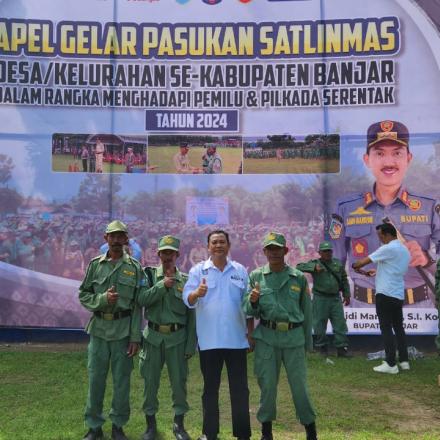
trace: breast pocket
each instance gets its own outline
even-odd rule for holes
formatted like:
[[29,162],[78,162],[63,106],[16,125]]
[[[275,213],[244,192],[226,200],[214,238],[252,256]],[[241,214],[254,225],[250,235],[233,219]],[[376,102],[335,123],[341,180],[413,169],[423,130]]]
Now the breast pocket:
[[241,302],[242,297],[245,288],[244,281],[239,279],[231,279],[230,287],[229,291],[230,297],[234,302]]
[[401,227],[401,232],[405,239],[409,241],[415,241],[419,243],[424,250],[430,249],[431,228],[429,224],[403,224]]
[[171,298],[170,299],[170,306],[173,312],[179,315],[185,315],[187,310],[187,308],[182,299],[182,293],[176,290],[177,291],[174,291]]
[[136,277],[134,276],[127,276],[122,274],[118,276],[117,283],[117,291],[121,298],[122,298],[129,299],[127,300],[133,299],[134,292],[136,287]]
[[100,279],[93,280],[92,284],[93,286],[93,292],[98,294],[103,293],[107,291],[106,278],[98,278]]

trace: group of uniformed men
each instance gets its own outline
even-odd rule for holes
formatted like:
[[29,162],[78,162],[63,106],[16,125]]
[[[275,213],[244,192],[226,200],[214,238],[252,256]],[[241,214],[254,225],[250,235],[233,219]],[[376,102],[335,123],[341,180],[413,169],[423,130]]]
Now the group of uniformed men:
[[[276,417],[276,389],[281,363],[285,365],[298,418],[305,427],[308,440],[316,440],[315,413],[308,394],[306,379],[305,349],[312,349],[312,307],[307,281],[303,273],[285,264],[284,258],[288,251],[283,234],[273,232],[264,237],[263,248],[268,264],[255,270],[248,276],[244,266],[228,258],[230,246],[228,233],[219,229],[208,236],[209,259],[199,263],[191,269],[189,276],[179,271],[176,264],[179,253],[179,239],[170,235],[162,237],[157,244],[161,266],[142,268],[138,261],[124,251],[128,238],[127,226],[116,219],[108,225],[104,235],[109,251],[91,260],[79,292],[80,303],[93,313],[87,327],[90,338],[88,357],[89,388],[84,420],[89,429],[84,438],[90,440],[103,439],[103,401],[107,374],[110,366],[113,378],[113,396],[110,414],[112,422],[112,438],[116,440],[127,439],[122,428],[128,421],[130,412],[129,400],[130,380],[134,357],[140,348],[140,371],[145,383],[143,409],[146,416],[146,429],[142,440],[153,440],[157,438],[156,414],[160,405],[157,398],[162,368],[166,363],[171,384],[174,414],[173,432],[178,440],[190,440],[184,426],[184,416],[188,410],[186,384],[188,372],[187,360],[195,353],[198,338],[201,368],[204,379],[203,408],[203,433],[200,439],[215,440],[219,431],[218,414],[218,395],[222,365],[226,363],[229,378],[233,419],[233,435],[240,440],[249,440],[251,435],[249,417],[249,393],[247,385],[246,352],[255,348],[255,371],[261,391],[260,407],[257,416],[262,425],[262,440],[272,440],[272,422]],[[148,322],[141,341],[141,308]],[[260,319],[259,324],[253,332],[254,317]]]

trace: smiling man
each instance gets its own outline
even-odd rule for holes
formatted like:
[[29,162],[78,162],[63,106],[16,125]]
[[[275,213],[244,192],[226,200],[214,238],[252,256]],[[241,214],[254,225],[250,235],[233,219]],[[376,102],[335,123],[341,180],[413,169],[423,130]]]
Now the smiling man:
[[233,436],[241,440],[249,440],[251,436],[249,408],[249,393],[247,377],[247,352],[250,346],[247,335],[253,330],[253,319],[248,320],[248,328],[246,324],[246,317],[241,308],[241,303],[246,291],[248,276],[246,270],[240,263],[231,260],[227,257],[231,246],[228,233],[222,230],[214,230],[208,236],[208,247],[209,259],[198,263],[190,271],[188,281],[184,288],[183,296],[185,303],[196,311],[196,326],[199,349],[200,366],[204,382],[202,401],[203,409],[203,434],[198,440],[216,440],[219,432],[219,390],[223,365],[226,364],[228,376],[232,414]]
[[308,284],[303,273],[285,263],[285,257],[288,252],[285,237],[278,232],[271,232],[263,239],[263,251],[268,263],[254,270],[249,277],[248,293],[243,302],[243,308],[246,314],[259,319],[259,324],[253,333],[255,341],[254,371],[261,391],[260,404],[257,414],[257,419],[261,423],[262,433],[261,440],[273,440],[272,423],[276,418],[277,389],[281,365],[284,364],[298,420],[305,426],[307,440],[317,440],[314,409],[309,396],[307,384],[305,350],[312,350],[312,310]]
[[440,239],[440,204],[432,197],[416,194],[403,186],[403,181],[413,157],[409,149],[409,133],[407,127],[400,122],[385,120],[371,125],[367,132],[367,149],[362,160],[376,179],[371,191],[348,195],[338,201],[336,211],[332,216],[329,228],[329,234],[333,241],[334,255],[345,264],[348,257],[350,268],[350,276],[354,284],[353,299],[352,305],[373,304],[375,299],[374,280],[363,276],[351,270],[351,262],[367,256],[378,248],[380,244],[373,225],[381,223],[386,216],[395,226],[411,255],[410,268],[405,277],[405,305],[416,304],[420,307],[433,307],[433,293],[426,280],[435,272],[434,258],[429,254],[432,240],[438,250]]
[[143,409],[146,417],[147,427],[142,440],[157,440],[156,414],[159,408],[158,393],[163,366],[166,363],[171,386],[174,416],[173,432],[177,440],[191,440],[184,427],[184,417],[189,409],[186,386],[188,373],[188,360],[195,352],[196,345],[194,311],[190,309],[183,303],[182,296],[183,287],[189,276],[176,268],[176,261],[179,257],[180,239],[171,235],[167,235],[159,239],[157,252],[162,265],[155,267],[146,267],[145,271],[152,287],[139,293],[137,301],[140,306],[145,308],[144,316],[149,321],[144,331],[143,347],[140,356],[140,371],[144,381],[144,400]]
[[137,297],[147,284],[146,278],[139,262],[125,252],[124,248],[128,241],[128,231],[126,225],[118,220],[114,220],[107,226],[104,237],[108,245],[108,251],[90,261],[84,280],[79,289],[79,301],[92,315],[86,329],[90,337],[88,356],[89,387],[85,415],[85,422],[89,429],[83,440],[99,440],[104,438],[102,428],[105,421],[103,407],[107,376],[111,366],[113,382],[113,396],[110,413],[113,440],[128,440],[122,428],[128,421],[130,413],[130,379],[133,366],[133,357],[138,353],[141,336],[141,310],[136,303]]

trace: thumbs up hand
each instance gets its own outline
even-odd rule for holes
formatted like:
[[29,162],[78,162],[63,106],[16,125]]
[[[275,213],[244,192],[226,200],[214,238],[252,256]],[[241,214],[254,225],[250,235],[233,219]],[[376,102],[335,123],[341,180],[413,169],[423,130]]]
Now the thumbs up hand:
[[107,300],[108,304],[112,305],[116,304],[116,303],[118,299],[118,294],[116,291],[116,290],[115,286],[110,286],[112,287],[107,290]]
[[164,284],[166,288],[170,288],[174,286],[176,280],[174,276],[173,278],[173,274],[172,271],[168,269],[167,271],[166,269],[164,280]]
[[258,281],[257,283],[256,281],[255,286],[252,290],[250,296],[250,302],[253,304],[257,304],[259,300],[260,294],[260,287]]
[[203,297],[206,295],[208,288],[207,284],[206,283],[206,279],[204,278],[202,278],[202,280],[196,292],[197,292],[197,297]]

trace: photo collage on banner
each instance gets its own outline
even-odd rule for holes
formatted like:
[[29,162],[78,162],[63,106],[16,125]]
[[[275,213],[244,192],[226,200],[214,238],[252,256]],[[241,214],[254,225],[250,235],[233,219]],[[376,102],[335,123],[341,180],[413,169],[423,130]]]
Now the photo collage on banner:
[[[118,218],[128,223],[131,253],[145,265],[158,265],[157,238],[168,233],[181,239],[179,266],[184,272],[206,257],[206,233],[216,227],[231,232],[231,257],[251,270],[266,263],[261,240],[268,231],[279,231],[287,237],[287,263],[294,265],[316,257],[319,241],[332,240],[335,256],[347,264],[353,301],[345,309],[350,334],[379,334],[374,305],[374,279],[352,272],[350,264],[380,247],[374,227],[385,220],[393,223],[412,254],[412,263],[405,279],[405,322],[407,334],[437,334],[438,319],[433,282],[440,245],[440,194],[437,176],[440,165],[440,41],[438,13],[424,0],[369,1],[333,0],[189,1],[78,0],[70,5],[52,0],[0,1],[0,282],[0,326],[83,328],[89,314],[78,304],[77,291],[90,259],[105,251],[103,236],[108,220]],[[372,146],[384,138],[409,146],[393,156]],[[397,188],[391,200],[387,200],[388,189]]]

